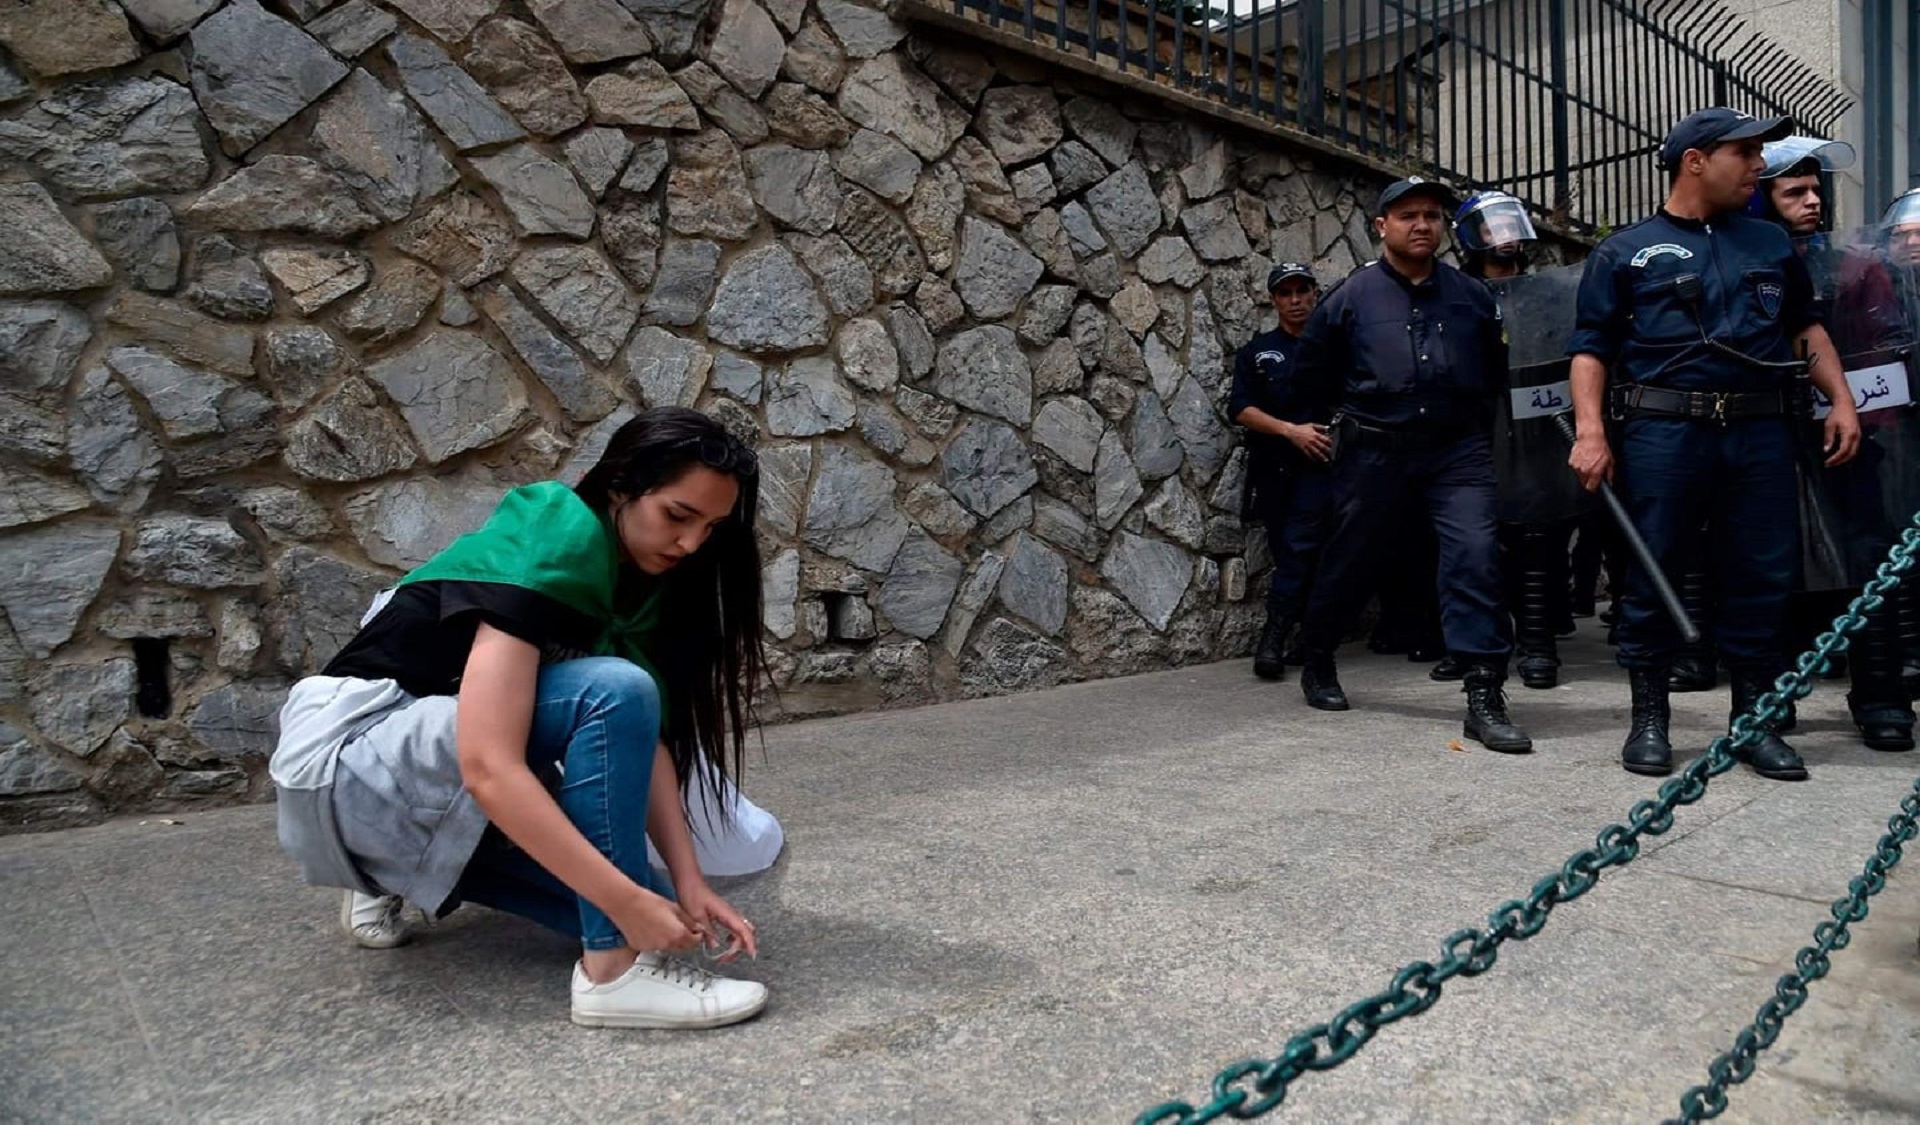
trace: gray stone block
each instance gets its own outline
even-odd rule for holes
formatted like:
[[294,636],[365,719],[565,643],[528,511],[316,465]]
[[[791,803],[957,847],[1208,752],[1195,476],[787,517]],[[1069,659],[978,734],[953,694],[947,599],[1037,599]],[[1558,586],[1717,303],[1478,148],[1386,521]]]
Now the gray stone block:
[[553,333],[503,285],[487,283],[474,291],[479,306],[503,335],[519,357],[552,394],[571,420],[583,422],[597,421],[613,409],[617,401],[611,389],[593,372],[589,370],[572,347]]
[[523,235],[559,234],[581,240],[591,235],[596,217],[593,202],[567,168],[524,143],[494,155],[476,158],[472,162],[476,170],[500,195]]
[[189,219],[211,227],[233,231],[295,231],[336,239],[380,227],[381,219],[358,200],[346,180],[313,159],[274,153],[242,168],[198,198],[185,212]]
[[408,350],[368,366],[367,376],[382,386],[397,405],[429,461],[435,464],[465,450],[487,446],[514,430],[531,416],[524,390],[505,358],[477,336],[441,329]]
[[963,406],[1024,426],[1032,419],[1032,370],[1012,331],[996,324],[965,331],[944,341],[939,349],[933,386],[936,393]]
[[153,292],[169,292],[178,282],[181,254],[173,212],[162,199],[142,197],[103,205],[95,210],[95,241],[102,253],[130,285]]
[[231,0],[218,12],[199,23],[191,33],[193,91],[228,155],[241,155],[309,105],[347,75],[347,68],[316,40],[296,25],[269,13],[252,0]]
[[10,120],[0,122],[0,155],[28,164],[65,196],[76,198],[113,198],[142,194],[162,195],[194,190],[205,181],[210,165],[198,128],[204,119],[189,89],[159,76],[140,76],[65,86]]
[[770,432],[785,436],[808,436],[845,430],[853,424],[856,416],[856,401],[852,391],[842,381],[832,360],[824,356],[813,356],[792,361],[769,376],[766,386],[766,418]]
[[1068,569],[1064,559],[1031,534],[1022,531],[1015,539],[998,587],[1000,601],[1009,610],[1037,626],[1047,635],[1057,635],[1064,625],[1068,609]]
[[1156,629],[1165,632],[1193,577],[1192,558],[1178,546],[1122,531],[1116,535],[1100,574]]
[[948,491],[979,516],[988,519],[1026,493],[1039,480],[1030,452],[1016,431],[1001,423],[981,418],[968,419],[941,454],[941,481]]
[[53,301],[0,301],[0,386],[12,391],[31,392],[52,390],[65,385],[93,332],[87,315],[75,306]]
[[161,515],[144,520],[136,527],[124,567],[131,577],[196,589],[213,589],[260,584],[266,580],[264,565],[256,549],[225,520],[176,515]]
[[707,315],[708,332],[714,339],[743,351],[759,354],[796,351],[828,342],[829,318],[811,279],[784,247],[772,245],[748,252],[733,263],[722,278]]
[[661,328],[647,326],[635,334],[626,354],[627,374],[643,406],[693,406],[705,388],[713,357],[699,341],[677,336]]
[[35,182],[0,186],[0,223],[9,233],[9,253],[0,259],[0,294],[34,296],[94,288],[105,284],[112,279],[112,270],[106,260],[60,212],[44,188]]
[[908,535],[909,526],[894,502],[895,475],[884,463],[837,445],[823,447],[808,500],[802,537],[809,546],[870,571],[886,571]]
[[447,57],[446,53],[433,43],[409,34],[402,34],[388,41],[385,50],[409,96],[461,152],[520,139],[526,133],[477,83]]
[[369,210],[388,223],[405,219],[420,204],[450,187],[458,177],[441,152],[426,122],[398,91],[389,90],[364,70],[357,69],[322,101],[315,115],[312,136],[318,159],[341,178]]

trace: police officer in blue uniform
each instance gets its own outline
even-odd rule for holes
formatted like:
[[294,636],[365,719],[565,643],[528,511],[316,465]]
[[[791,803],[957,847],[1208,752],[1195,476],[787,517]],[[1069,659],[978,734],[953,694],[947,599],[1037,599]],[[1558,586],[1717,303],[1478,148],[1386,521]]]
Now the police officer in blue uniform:
[[1412,178],[1391,184],[1379,198],[1373,223],[1383,246],[1382,258],[1358,269],[1323,299],[1303,331],[1299,378],[1334,404],[1333,521],[1301,631],[1302,687],[1309,706],[1342,711],[1350,706],[1335,672],[1334,649],[1354,623],[1407,515],[1430,522],[1440,546],[1442,630],[1448,650],[1465,664],[1466,735],[1501,753],[1528,753],[1533,743],[1507,716],[1503,686],[1512,649],[1511,624],[1504,605],[1496,533],[1496,482],[1491,435],[1494,398],[1507,390],[1507,348],[1497,306],[1488,287],[1435,257],[1458,201],[1444,185]]
[[[1813,382],[1835,402],[1822,433],[1826,465],[1844,464],[1857,450],[1861,429],[1834,350],[1816,315],[1808,273],[1780,227],[1741,214],[1764,167],[1763,142],[1787,136],[1791,123],[1712,107],[1676,123],[1657,153],[1670,178],[1670,193],[1660,213],[1611,236],[1586,260],[1574,331],[1568,345],[1578,437],[1569,462],[1589,490],[1614,477],[1636,528],[1663,567],[1681,558],[1703,527],[1718,602],[1718,644],[1732,678],[1732,715],[1744,713],[1786,666],[1781,643],[1801,551],[1792,413],[1799,410],[1794,359],[1804,350]],[[1619,616],[1619,661],[1629,672],[1634,707],[1621,762],[1630,772],[1658,775],[1672,771],[1667,674],[1680,640],[1644,572],[1633,568]],[[1768,731],[1744,758],[1763,777],[1796,781],[1808,776],[1802,759],[1776,734]]]
[[1264,523],[1273,562],[1265,625],[1255,649],[1254,673],[1264,680],[1283,679],[1287,635],[1300,616],[1323,539],[1329,493],[1325,465],[1331,448],[1325,404],[1304,392],[1295,377],[1299,338],[1318,296],[1316,280],[1308,265],[1285,261],[1271,268],[1266,284],[1278,319],[1277,328],[1253,338],[1237,352],[1227,415],[1247,432],[1249,507]]

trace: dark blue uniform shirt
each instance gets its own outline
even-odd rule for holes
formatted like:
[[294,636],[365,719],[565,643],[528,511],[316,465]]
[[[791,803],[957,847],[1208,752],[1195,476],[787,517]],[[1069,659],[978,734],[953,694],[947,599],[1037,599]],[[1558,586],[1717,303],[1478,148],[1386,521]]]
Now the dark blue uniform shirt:
[[1379,426],[1437,432],[1483,427],[1489,423],[1492,400],[1507,385],[1507,350],[1497,305],[1487,285],[1441,262],[1424,282],[1412,283],[1381,259],[1358,269],[1321,301],[1304,329],[1298,362],[1299,382],[1340,411]]
[[[1234,370],[1226,416],[1234,421],[1245,408],[1252,407],[1280,420],[1296,423],[1325,422],[1329,414],[1324,402],[1309,394],[1296,377],[1299,339],[1278,327],[1253,338],[1236,353]],[[1285,438],[1248,430],[1247,441],[1256,471],[1305,462],[1305,457]]]
[[[1778,363],[1794,359],[1793,337],[1818,320],[1810,275],[1784,231],[1774,224],[1735,213],[1705,223],[1661,213],[1608,237],[1587,260],[1578,296],[1575,330],[1566,346],[1568,355],[1591,354],[1608,364],[1612,380],[1694,391],[1766,391],[1785,385],[1785,375],[1757,369],[1702,343],[1702,332],[1755,359]],[[1697,311],[1684,300],[1675,280],[1691,273],[1699,279]]]

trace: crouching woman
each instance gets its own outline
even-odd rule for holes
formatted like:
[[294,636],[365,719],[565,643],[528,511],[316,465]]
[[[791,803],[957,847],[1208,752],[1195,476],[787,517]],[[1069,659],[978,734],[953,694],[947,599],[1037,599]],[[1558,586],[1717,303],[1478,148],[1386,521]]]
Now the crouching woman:
[[[763,985],[713,975],[676,958],[704,943],[756,955],[754,927],[707,885],[698,866],[685,812],[685,787],[697,772],[717,792],[739,771],[753,688],[762,670],[756,456],[711,419],[690,409],[662,408],[642,413],[616,431],[601,458],[574,489],[551,481],[512,490],[487,523],[409,574],[325,670],[293,687],[271,769],[279,791],[279,835],[309,882],[405,900],[436,916],[468,901],[520,915],[578,939],[584,949],[571,978],[571,1019],[592,1027],[711,1028],[750,1018],[766,1003]],[[647,862],[649,834],[664,862],[670,887]]]

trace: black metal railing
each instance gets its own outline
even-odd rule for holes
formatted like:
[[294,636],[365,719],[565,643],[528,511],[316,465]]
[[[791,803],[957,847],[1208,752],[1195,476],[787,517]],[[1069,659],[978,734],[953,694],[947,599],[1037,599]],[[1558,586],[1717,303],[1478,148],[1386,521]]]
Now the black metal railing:
[[1851,99],[1710,0],[1156,0],[920,0],[951,5],[955,16],[1275,122],[1405,170],[1444,178],[1466,187],[1506,189],[1567,226],[1589,230],[1617,226],[1648,214],[1665,194],[1652,155],[1671,122],[1699,107],[1722,104],[1757,114],[1789,114],[1809,132],[1829,132]]

